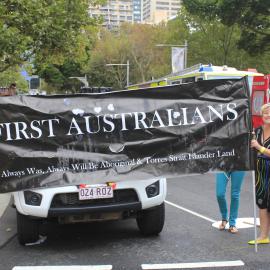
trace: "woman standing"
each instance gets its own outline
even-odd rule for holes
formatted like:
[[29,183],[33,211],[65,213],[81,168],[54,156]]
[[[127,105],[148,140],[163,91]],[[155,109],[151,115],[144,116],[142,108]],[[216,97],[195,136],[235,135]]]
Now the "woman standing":
[[228,214],[226,198],[226,190],[229,179],[231,182],[231,199],[229,219],[229,232],[234,234],[238,232],[236,225],[236,220],[238,216],[238,212],[241,187],[243,180],[245,172],[241,171],[235,171],[233,172],[229,172],[217,173],[216,178],[216,194],[219,207],[222,218],[222,221],[219,227],[220,230],[224,230],[228,222]]
[[[257,240],[257,244],[269,244],[270,242],[269,238],[270,226],[270,185],[269,181],[270,175],[270,103],[262,105],[261,111],[262,115],[263,125],[255,130],[255,138],[251,142],[251,147],[257,150],[257,156],[255,169],[256,187],[256,203],[259,208],[260,228],[260,234]],[[247,242],[252,245],[255,245],[255,240]]]

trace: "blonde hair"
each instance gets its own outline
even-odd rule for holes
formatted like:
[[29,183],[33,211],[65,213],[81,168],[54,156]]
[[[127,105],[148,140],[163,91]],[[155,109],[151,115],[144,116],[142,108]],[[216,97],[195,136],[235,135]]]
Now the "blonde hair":
[[270,108],[270,103],[265,103],[267,104],[262,105],[261,110],[261,114],[266,110]]

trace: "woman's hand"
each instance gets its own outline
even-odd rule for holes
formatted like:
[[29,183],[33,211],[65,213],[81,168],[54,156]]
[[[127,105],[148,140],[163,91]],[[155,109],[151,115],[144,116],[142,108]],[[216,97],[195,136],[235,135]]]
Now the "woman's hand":
[[251,142],[251,148],[254,148],[258,150],[261,149],[262,146],[260,145],[256,139],[252,139]]

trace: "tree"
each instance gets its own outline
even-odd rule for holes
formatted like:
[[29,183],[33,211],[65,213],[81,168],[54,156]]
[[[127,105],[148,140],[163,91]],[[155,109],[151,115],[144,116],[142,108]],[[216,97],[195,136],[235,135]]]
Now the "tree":
[[92,86],[111,86],[115,89],[124,89],[127,81],[127,73],[126,66],[122,65],[116,66],[106,66],[106,64],[126,64],[128,59],[130,64],[130,82],[132,83],[150,80],[153,75],[153,67],[159,67],[162,65],[153,65],[153,62],[157,63],[157,59],[165,60],[161,56],[160,52],[155,48],[160,32],[157,31],[158,27],[149,25],[135,24],[122,24],[116,33],[104,30],[100,33],[100,38],[96,43],[91,58],[89,66],[91,67],[88,73]]
[[[95,44],[89,64],[90,69],[86,72],[89,76],[91,84],[97,86],[112,86],[116,89],[123,89],[126,84],[126,66],[118,66],[106,67],[107,63],[125,64],[129,59],[130,67],[130,81],[132,84],[150,80],[154,77],[157,78],[169,73],[171,71],[170,62],[170,52],[169,48],[159,48],[155,46],[160,43],[168,43],[172,38],[177,43],[184,43],[185,38],[188,33],[188,28],[183,29],[184,35],[178,34],[176,39],[174,33],[178,31],[176,27],[175,28],[171,26],[168,28],[166,24],[154,25],[132,24],[122,24],[117,32],[110,32],[105,30],[100,33],[100,37]],[[177,21],[176,25],[178,26],[182,24]]]
[[[76,92],[80,90],[81,83],[75,79],[70,79],[70,77],[80,77],[85,75],[85,69],[88,70],[88,65],[91,55],[92,51],[92,47],[97,37],[98,28],[95,26],[88,26],[78,35],[77,40],[72,49],[66,55],[60,54],[56,58],[56,59],[49,57],[45,59],[39,57],[39,55],[32,61],[35,72],[37,74],[44,79],[45,83],[41,86],[48,92],[52,92],[56,93],[65,92]],[[58,77],[57,81],[54,80]],[[58,76],[55,76],[57,72]]]
[[[189,26],[191,30],[188,38],[189,40],[188,52],[189,58],[189,64],[206,63],[212,63],[216,65],[226,65],[237,66],[239,67],[242,55],[246,55],[245,51],[237,49],[237,41],[240,34],[239,26],[235,25],[229,26],[224,25],[217,19],[209,21],[202,19],[198,16],[188,14],[183,8],[179,15]],[[237,55],[239,57],[234,57]]]
[[85,72],[90,79],[91,86],[111,86],[115,89],[124,89],[126,85],[126,70],[125,66],[106,66],[106,64],[116,64],[127,63],[127,38],[122,35],[121,32],[111,32],[105,29],[100,31],[100,38],[96,40],[96,42],[92,51],[88,66],[88,68],[85,68]]
[[57,67],[56,67],[52,65],[47,65],[40,73],[41,77],[45,79],[45,82],[56,88],[61,88],[63,85],[64,81],[64,77]]
[[75,48],[79,37],[89,26],[94,24],[94,20],[89,17],[88,12],[89,3],[95,1],[85,0],[76,1],[66,0],[57,0],[53,1],[49,0],[38,1],[32,0],[0,0],[0,71],[5,70],[14,65],[22,64],[24,61],[36,59],[40,62],[44,61],[54,63],[62,63],[67,55]]
[[165,76],[171,72],[171,49],[168,47],[157,47],[156,45],[161,43],[166,44],[184,44],[185,40],[188,40],[188,66],[194,65],[199,63],[206,64],[211,63],[214,65],[226,65],[240,69],[255,68],[260,72],[269,73],[269,64],[270,56],[268,52],[256,56],[252,56],[242,49],[237,48],[238,41],[241,34],[241,30],[237,24],[229,26],[222,24],[219,18],[216,17],[209,21],[202,18],[196,15],[191,15],[183,8],[176,19],[170,21],[166,24],[163,23],[155,26],[138,24],[125,24],[120,27],[117,32],[110,32],[106,30],[100,32],[99,38],[95,44],[89,61],[85,68],[89,81],[92,86],[112,86],[116,89],[123,89],[126,84],[126,70],[125,66],[121,66],[105,67],[109,63],[126,63],[128,59],[130,63],[130,83],[134,84]]
[[20,72],[21,71],[19,67],[17,66],[16,66],[9,69],[4,71],[5,72],[0,72],[0,86],[3,87],[7,87],[12,83],[16,83],[17,87],[17,89],[21,92],[27,92],[28,88],[28,86],[27,82],[23,77]]
[[[165,71],[168,66],[168,62],[164,62],[164,56],[165,52],[156,47],[157,44],[162,42],[161,38],[163,34],[166,30],[166,26],[164,25],[153,26],[149,25],[138,24],[128,29],[123,29],[125,34],[127,37],[129,45],[128,44],[129,52],[134,68],[132,70],[136,72],[140,82],[149,81],[152,77],[161,76],[160,71],[164,72],[164,69],[162,67],[166,66]],[[138,79],[135,80],[138,81]]]
[[39,70],[38,75],[43,78],[46,84],[43,84],[43,90],[47,90],[47,92],[58,92],[56,93],[63,92],[75,92],[79,90],[81,85],[77,80],[71,80],[70,77],[82,77],[81,65],[73,59],[66,59],[62,65],[44,64]]
[[270,49],[270,23],[269,0],[193,0],[183,0],[182,2],[188,12],[194,15],[197,15],[204,20],[215,20],[219,19],[223,24],[229,26],[238,25],[241,29],[241,34],[237,45],[251,54],[261,54]]

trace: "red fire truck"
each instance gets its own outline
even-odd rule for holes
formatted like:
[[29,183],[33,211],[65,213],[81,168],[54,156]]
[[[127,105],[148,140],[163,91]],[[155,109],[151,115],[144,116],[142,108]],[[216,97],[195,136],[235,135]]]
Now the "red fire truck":
[[253,80],[252,90],[251,99],[251,108],[253,124],[253,127],[256,128],[262,124],[261,112],[260,111],[262,105],[269,102],[270,80],[270,73],[269,75],[261,76],[255,76]]

